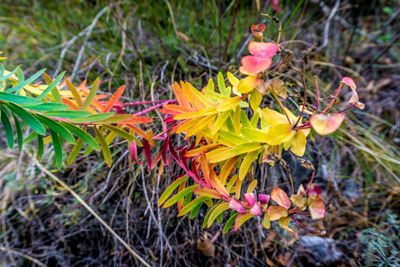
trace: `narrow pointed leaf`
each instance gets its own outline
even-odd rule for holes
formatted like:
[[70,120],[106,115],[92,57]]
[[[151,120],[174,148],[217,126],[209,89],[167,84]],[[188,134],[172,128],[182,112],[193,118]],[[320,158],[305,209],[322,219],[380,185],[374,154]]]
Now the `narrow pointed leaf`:
[[41,135],[45,135],[45,129],[38,119],[36,118],[31,114],[22,108],[17,105],[13,103],[8,103],[8,106],[11,110],[13,112],[19,117],[23,120],[22,121],[29,125],[34,131]]

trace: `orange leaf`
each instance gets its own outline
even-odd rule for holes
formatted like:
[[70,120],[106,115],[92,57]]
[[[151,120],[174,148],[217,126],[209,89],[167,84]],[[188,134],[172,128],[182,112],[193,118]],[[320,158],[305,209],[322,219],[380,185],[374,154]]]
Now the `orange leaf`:
[[321,197],[317,195],[313,197],[310,203],[309,210],[310,208],[310,213],[313,220],[321,219],[325,217],[325,205]]
[[274,187],[272,192],[271,193],[271,199],[272,199],[276,202],[282,207],[289,209],[289,208],[291,204],[290,200],[287,195],[286,192],[281,189],[277,187]]
[[105,106],[103,110],[103,113],[110,111],[111,109],[119,99],[122,95],[125,89],[125,85],[124,85],[117,89],[117,90],[111,97]]
[[287,209],[283,208],[285,207],[277,206],[270,206],[269,209],[268,214],[270,221],[274,221],[279,219],[288,215]]
[[203,187],[199,187],[195,189],[194,188],[193,193],[194,193],[199,195],[208,197],[216,199],[221,199],[222,195],[216,191],[215,190]]

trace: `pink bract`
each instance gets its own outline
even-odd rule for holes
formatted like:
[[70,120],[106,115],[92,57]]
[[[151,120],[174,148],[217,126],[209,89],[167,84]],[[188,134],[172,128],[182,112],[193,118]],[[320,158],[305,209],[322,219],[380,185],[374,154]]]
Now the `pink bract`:
[[278,0],[271,0],[270,3],[273,9],[278,12],[282,12],[282,8],[281,10],[277,5],[278,5]]
[[267,70],[271,66],[272,62],[272,57],[277,53],[278,49],[278,45],[273,42],[266,43],[262,42],[251,42],[248,47],[249,51],[252,55],[243,57],[241,61],[242,65],[240,71],[245,74],[252,75],[256,75],[260,72]]

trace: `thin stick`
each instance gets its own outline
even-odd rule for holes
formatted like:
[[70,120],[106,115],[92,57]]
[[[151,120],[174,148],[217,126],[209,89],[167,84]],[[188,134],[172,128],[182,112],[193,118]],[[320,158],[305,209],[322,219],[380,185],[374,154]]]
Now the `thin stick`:
[[142,257],[130,247],[128,243],[127,243],[108,225],[90,206],[73,190],[66,184],[56,176],[53,174],[42,165],[38,162],[34,164],[42,171],[58,183],[76,198],[94,217],[112,234],[115,238],[121,242],[121,243],[130,253],[147,267],[151,267],[151,265],[145,261]]
[[25,258],[36,264],[40,266],[47,267],[47,265],[36,259],[28,255],[18,251],[11,249],[10,249],[0,246],[0,251],[3,251],[7,253],[12,253]]
[[274,92],[271,89],[271,93],[272,95],[278,103],[278,104],[282,110],[285,115],[287,119],[289,124],[291,124],[291,121],[287,113],[286,114],[286,109],[285,111],[284,107]]
[[315,81],[316,97],[316,111],[318,114],[319,104],[319,96],[318,81],[318,77],[316,76],[314,76]]
[[293,128],[297,128],[296,127],[300,121],[304,112],[306,104],[306,100],[307,90],[305,78],[303,74],[299,72],[299,74],[300,74],[302,78],[302,82],[304,90],[303,101],[303,105],[301,111],[297,120],[296,123],[295,123]]

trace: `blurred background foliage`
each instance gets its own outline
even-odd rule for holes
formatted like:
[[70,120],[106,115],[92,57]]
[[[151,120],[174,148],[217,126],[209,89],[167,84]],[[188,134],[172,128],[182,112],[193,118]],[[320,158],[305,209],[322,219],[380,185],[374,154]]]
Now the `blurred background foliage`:
[[[367,107],[362,111],[352,111],[340,131],[329,137],[320,137],[307,147],[308,157],[317,169],[316,181],[322,185],[329,210],[325,221],[309,226],[319,234],[319,239],[308,238],[313,232],[305,229],[300,232],[304,237],[297,241],[276,229],[265,232],[257,224],[244,227],[238,232],[218,237],[215,243],[208,241],[221,230],[221,226],[214,226],[206,231],[201,228],[202,214],[194,221],[185,218],[177,218],[174,210],[156,208],[157,197],[174,178],[166,171],[149,173],[137,166],[130,170],[125,146],[113,146],[115,165],[110,169],[103,164],[96,153],[78,159],[76,163],[57,174],[94,207],[109,224],[149,261],[167,265],[263,265],[285,266],[336,265],[395,265],[399,263],[398,231],[393,222],[398,221],[400,193],[400,129],[400,62],[400,6],[398,1],[373,0],[369,1],[355,0],[333,1],[323,0],[277,1],[283,12],[277,14],[270,6],[268,1],[235,0],[179,1],[175,0],[153,1],[80,1],[76,0],[50,1],[3,0],[0,4],[0,50],[8,59],[4,62],[9,70],[21,64],[27,75],[44,68],[54,77],[63,70],[77,84],[86,79],[91,82],[98,76],[102,79],[101,91],[114,92],[121,84],[127,84],[124,101],[162,99],[171,97],[170,83],[185,79],[200,89],[210,77],[215,78],[219,70],[237,72],[241,57],[247,54],[247,45],[251,38],[249,29],[252,24],[267,23],[267,29],[264,35],[268,40],[277,40],[277,25],[267,17],[259,15],[261,11],[278,17],[284,26],[281,40],[293,53],[293,64],[301,66],[303,57],[307,56],[307,81],[312,89],[313,75],[318,75],[322,93],[327,98],[343,76],[353,77],[357,82],[360,99]],[[25,266],[37,264],[72,266],[120,266],[136,264],[124,249],[74,198],[35,169],[29,158],[36,148],[27,146],[22,154],[7,149],[3,132],[0,139],[0,220],[0,265]],[[255,169],[255,174],[266,180],[266,186],[288,183],[280,167]],[[289,158],[297,184],[307,181],[307,175]],[[157,122],[146,127],[160,128]],[[50,157],[52,151],[49,147],[45,153]],[[145,108],[134,106],[131,111]],[[301,89],[294,82],[293,89]],[[345,92],[343,99],[349,99]],[[46,165],[51,168],[51,160]]]

